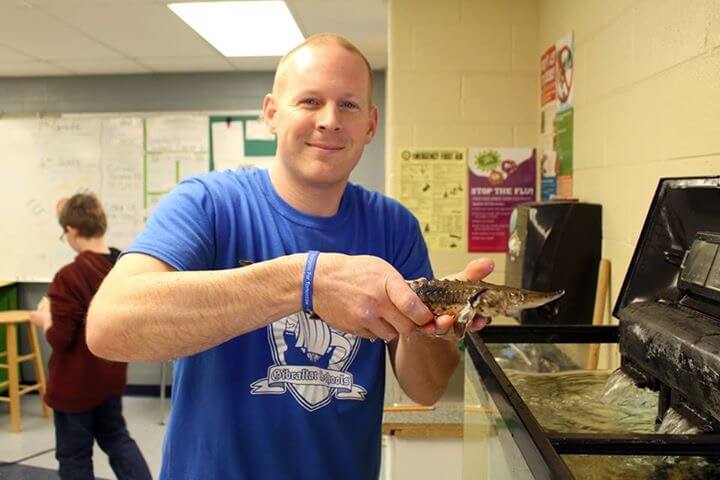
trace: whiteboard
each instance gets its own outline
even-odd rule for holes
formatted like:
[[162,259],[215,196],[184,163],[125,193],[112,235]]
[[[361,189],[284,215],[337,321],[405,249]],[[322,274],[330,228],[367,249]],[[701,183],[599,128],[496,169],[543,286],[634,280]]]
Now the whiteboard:
[[97,194],[104,205],[108,218],[108,238],[111,244],[122,248],[127,247],[143,226],[143,123],[141,118],[57,118],[10,120],[0,120],[0,198],[5,226],[0,245],[0,279],[22,281],[50,281],[57,270],[71,261],[75,254],[69,246],[58,238],[62,231],[56,220],[55,207],[58,199],[80,192],[91,192]]
[[[60,237],[62,231],[56,220],[55,205],[59,199],[80,192],[93,192],[101,199],[108,218],[108,243],[122,250],[128,247],[143,228],[145,219],[166,194],[184,177],[207,172],[212,164],[211,155],[213,139],[210,133],[213,114],[206,112],[183,113],[112,114],[92,115],[78,114],[48,118],[0,118],[0,200],[3,211],[4,226],[0,243],[0,281],[49,282],[59,268],[72,261],[75,253]],[[264,164],[274,155],[275,138],[256,139],[251,131],[251,138],[245,140],[257,162]],[[258,111],[232,113],[241,115],[244,123],[258,118]],[[221,138],[215,146],[224,151]],[[249,156],[246,148],[239,156]]]

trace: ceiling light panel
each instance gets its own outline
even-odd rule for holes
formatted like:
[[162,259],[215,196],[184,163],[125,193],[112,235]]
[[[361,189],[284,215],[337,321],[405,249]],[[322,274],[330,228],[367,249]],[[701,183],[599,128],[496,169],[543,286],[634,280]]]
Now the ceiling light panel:
[[285,3],[281,1],[245,1],[174,3],[167,5],[171,10],[221,53],[227,57],[282,56],[305,39]]

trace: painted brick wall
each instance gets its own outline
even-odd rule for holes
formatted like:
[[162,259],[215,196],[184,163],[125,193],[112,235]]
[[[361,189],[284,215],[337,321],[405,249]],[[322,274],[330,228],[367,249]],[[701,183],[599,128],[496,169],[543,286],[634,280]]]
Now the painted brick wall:
[[[603,207],[603,256],[611,260],[613,304],[618,294],[659,178],[673,176],[720,175],[720,0],[622,0],[607,2],[578,2],[571,0],[541,0],[539,4],[539,33],[541,46],[548,45],[568,31],[574,30],[576,42],[574,194],[583,200],[601,203]],[[614,355],[605,359],[612,367],[617,359]]]
[[570,28],[576,31],[575,194],[583,199],[603,204],[604,256],[612,260],[613,268],[613,294],[617,295],[659,178],[663,177],[720,174],[720,0],[660,0],[601,2],[583,2],[582,11],[573,0],[548,0],[540,2],[540,35],[543,46]]
[[[537,143],[538,117],[538,16],[536,0],[390,0],[389,5],[389,52],[387,76],[386,192],[394,196],[398,190],[396,166],[397,150],[402,147],[533,146]],[[466,263],[478,255],[432,251],[431,255],[436,275],[444,275],[462,269]],[[492,254],[497,266],[490,280],[504,281],[504,254]]]

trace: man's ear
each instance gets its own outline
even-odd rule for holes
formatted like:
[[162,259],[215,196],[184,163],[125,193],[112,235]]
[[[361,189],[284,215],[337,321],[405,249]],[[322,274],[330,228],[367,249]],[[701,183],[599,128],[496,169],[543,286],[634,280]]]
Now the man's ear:
[[365,143],[368,144],[372,141],[377,130],[379,119],[379,114],[377,106],[373,105],[371,108],[369,113],[370,117],[370,124],[368,129],[366,133],[366,139]]
[[275,99],[272,93],[268,93],[264,98],[263,103],[263,118],[266,125],[268,129],[271,133],[276,134],[276,119],[277,107],[275,103]]

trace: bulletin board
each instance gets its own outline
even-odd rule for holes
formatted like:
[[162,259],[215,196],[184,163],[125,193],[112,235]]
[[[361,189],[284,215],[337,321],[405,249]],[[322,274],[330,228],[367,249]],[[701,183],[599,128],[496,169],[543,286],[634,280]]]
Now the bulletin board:
[[276,147],[276,140],[263,121],[258,115],[223,115],[210,117],[210,130],[209,135],[211,147],[210,154],[210,168],[214,170],[258,168],[267,168],[275,153]]

